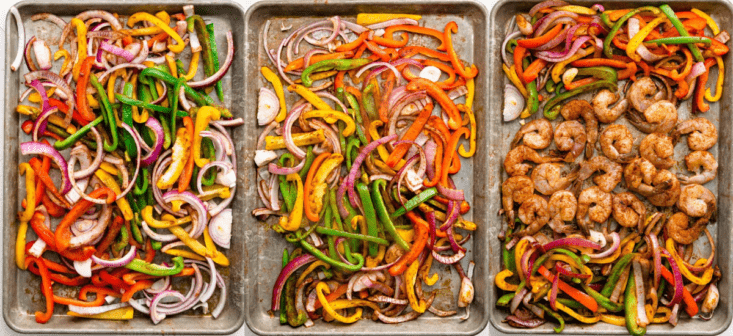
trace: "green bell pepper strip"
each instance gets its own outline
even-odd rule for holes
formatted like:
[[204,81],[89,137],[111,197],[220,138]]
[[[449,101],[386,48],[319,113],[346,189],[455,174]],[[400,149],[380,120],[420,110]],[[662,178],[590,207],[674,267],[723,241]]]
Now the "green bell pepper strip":
[[609,18],[607,13],[604,12],[600,14],[600,15],[601,22],[605,25],[606,31],[614,26],[613,22]]
[[[147,190],[149,183],[149,172],[147,168],[145,168],[141,169],[142,173],[138,177],[135,182],[133,189],[133,194],[139,196],[145,194]],[[142,186],[139,185],[139,181],[142,181]]]
[[[215,39],[215,32],[213,23],[211,23],[206,25],[206,29],[210,39],[210,48],[213,64],[213,68],[215,74],[220,68],[220,66],[217,47]],[[221,81],[217,81],[215,87],[218,99],[223,103],[224,99],[223,92],[223,87]]]
[[[378,236],[377,220],[375,211],[367,185],[362,182],[358,182],[356,186],[357,191],[361,200],[369,235],[374,237]],[[372,257],[376,257],[378,253],[378,246],[374,243],[369,242],[368,247],[369,255]]]
[[600,80],[586,85],[581,86],[575,89],[561,93],[548,100],[544,107],[544,114],[545,118],[552,120],[556,119],[560,111],[560,103],[565,100],[585,92],[593,91],[604,88],[613,92],[617,92],[617,84],[618,83],[604,80]]
[[356,157],[358,153],[359,149],[360,140],[356,138],[350,136],[347,144],[345,148],[346,157],[347,169],[350,170],[353,161]]
[[[315,232],[318,225],[314,223],[314,224],[310,226],[308,230],[302,235],[300,235],[296,232],[291,232],[285,235],[285,240],[291,243],[296,243],[307,237],[314,232]],[[302,229],[297,230],[301,232]]]
[[615,286],[622,274],[633,258],[634,258],[635,254],[631,253],[623,256],[615,263],[612,269],[608,280],[600,292],[603,297],[609,297],[612,293]]
[[130,221],[130,225],[132,233],[133,238],[140,244],[144,244],[144,240],[141,233],[139,225],[139,222],[136,218],[132,218],[134,219]]
[[637,307],[637,303],[635,279],[633,276],[629,276],[627,282],[626,288],[624,296],[624,300],[625,318],[627,329],[632,336],[643,336],[646,332],[646,328],[638,326],[637,321],[638,312]]
[[371,198],[380,222],[382,223],[384,230],[390,234],[397,245],[405,251],[409,251],[410,246],[398,233],[389,215],[381,192],[386,189],[386,180],[378,179],[371,183]]
[[356,59],[334,59],[317,62],[305,68],[301,75],[301,80],[304,87],[311,87],[313,82],[310,76],[312,73],[316,72],[332,70],[346,71],[361,67],[372,62],[372,60],[365,58],[360,58]]
[[151,246],[153,249],[154,250],[160,250],[162,247],[162,242],[154,240],[151,241]]
[[[140,78],[144,78],[150,76],[161,80],[165,82],[170,85],[175,85],[178,79],[171,75],[171,74],[156,68],[147,68],[140,72]],[[195,103],[196,105],[201,106],[214,105],[214,100],[208,96],[202,95],[192,88],[186,84],[183,84],[184,90],[187,96],[191,98]]]
[[186,70],[185,70],[183,62],[179,59],[176,59],[175,61],[177,72],[179,78],[182,76],[186,75]]
[[128,244],[129,234],[127,230],[126,226],[122,226],[118,235],[118,240],[114,243],[112,247],[115,252],[118,252],[125,248]]
[[[285,268],[289,262],[290,259],[289,259],[287,247],[283,249],[282,262],[282,268]],[[280,309],[279,312],[279,318],[280,324],[286,324],[288,323],[287,318],[285,311],[285,309]],[[281,294],[281,307],[285,307],[286,305],[285,299],[286,297],[286,292],[284,289]]]
[[[53,145],[55,149],[59,150],[63,150],[68,148],[76,142],[80,140],[85,141],[82,139],[84,135],[88,133],[91,128],[96,126],[100,124],[103,120],[102,116],[95,119],[86,125],[80,128],[73,134],[60,141],[56,141]],[[94,149],[96,149],[96,145]]]
[[305,323],[307,316],[303,313],[298,313],[295,306],[296,287],[297,277],[291,276],[286,282],[285,286],[283,290],[284,295],[285,303],[284,309],[280,309],[285,312],[287,323],[293,327],[297,327]]
[[505,247],[510,242],[511,238],[512,229],[511,228],[507,231],[504,243],[502,245],[502,258],[504,263],[505,269],[509,270],[515,274],[517,273],[516,268],[516,263],[514,254]]
[[[133,158],[136,157],[137,153],[136,145],[132,135],[127,132],[123,132],[121,136],[123,142],[125,146],[125,150],[129,158]],[[132,115],[132,106],[128,104],[123,104],[121,111],[121,121],[131,127],[135,127],[134,126]],[[123,94],[125,97],[132,98],[133,88],[132,83],[125,83],[123,89]]]
[[206,25],[202,18],[198,15],[192,15],[186,19],[188,24],[187,29],[191,32],[195,31],[199,40],[202,49],[201,53],[204,67],[204,74],[208,77],[215,73],[213,59],[212,60],[211,39],[209,32],[206,28]]
[[309,171],[313,161],[315,159],[315,155],[313,152],[313,146],[309,146],[308,145],[305,159],[306,161],[303,167],[298,174],[300,175],[302,181],[305,181],[307,176],[308,171]]
[[[622,304],[615,303],[598,292],[594,290],[583,283],[582,287],[586,292],[590,296],[602,307],[612,312],[621,312],[624,308]],[[577,278],[572,278],[575,279]]]
[[607,277],[600,275],[598,276],[593,276],[593,277],[590,282],[591,284],[599,282],[604,281],[608,278]]
[[526,84],[526,89],[528,93],[527,102],[527,107],[530,114],[533,114],[537,112],[539,108],[539,99],[536,80],[534,80]]
[[[346,93],[346,99],[349,104],[352,108],[352,110],[348,112],[355,120],[358,125],[362,125],[363,122],[360,110],[358,101],[357,101],[356,97],[349,93]],[[356,133],[358,137],[361,141],[364,146],[369,145],[363,129],[357,126],[356,129]]]
[[[328,249],[329,256],[334,259],[339,258],[336,252],[335,241],[335,237],[329,234],[326,238]],[[331,207],[325,206],[325,212],[323,217],[323,221],[326,228],[332,228],[332,212]]]
[[[211,162],[215,161],[215,150],[213,142],[210,138],[202,138],[202,155],[208,158]],[[209,169],[206,173],[202,178],[202,185],[207,186],[212,186],[215,182],[218,173],[218,169]]]
[[[279,175],[279,186],[281,194],[283,195],[285,207],[288,213],[291,211],[295,203],[297,190],[287,181],[285,175]],[[279,162],[281,167],[287,167],[288,165],[287,161],[289,161],[289,167],[294,165],[294,156],[290,153],[285,153],[280,156]]]
[[644,42],[644,44],[654,45],[658,46],[664,44],[679,44],[702,43],[707,45],[711,45],[711,41],[709,37],[691,36],[675,36],[673,37],[668,37],[656,39]]
[[335,236],[360,240],[381,245],[389,245],[389,241],[385,239],[378,237],[374,237],[372,236],[346,232],[321,226],[317,226],[315,230],[317,233],[331,236]]
[[103,87],[98,81],[97,77],[93,74],[90,74],[90,81],[97,91],[97,93],[100,98],[102,110],[103,115],[107,115],[106,121],[109,126],[110,132],[112,139],[112,143],[108,144],[105,138],[104,143],[104,150],[110,152],[116,151],[118,144],[118,138],[116,121],[113,110],[110,106],[107,96],[106,92]]
[[598,66],[594,67],[586,67],[578,68],[578,72],[576,76],[591,76],[600,80],[604,80],[612,82],[617,84],[618,78],[617,71],[613,68],[606,66]]
[[[339,214],[336,199],[336,189],[331,189],[329,193],[327,202],[331,209],[333,215],[333,219],[335,220],[338,230],[343,231],[347,233],[351,233],[349,227],[343,225],[341,218]],[[356,263],[356,261],[351,254],[351,245],[350,241],[354,239],[348,239],[344,245],[344,251],[348,261],[352,263]]]
[[[161,124],[163,130],[164,136],[164,141],[163,145],[164,149],[168,149],[172,143],[171,138],[171,131],[169,127],[169,123],[165,122],[164,118],[161,114],[160,118]],[[197,188],[195,184],[196,179],[192,178],[191,180],[194,184],[192,188],[194,191]],[[192,176],[197,176],[197,170],[194,170],[194,175]],[[197,167],[196,165],[193,166]]]
[[372,120],[378,120],[379,118],[375,105],[373,94],[375,87],[373,83],[369,83],[362,92],[362,101],[365,110],[371,121]]
[[550,251],[552,251],[564,254],[568,256],[580,266],[585,265],[591,259],[587,255],[583,255],[579,257],[578,255],[574,253],[569,250],[561,248],[555,248]]
[[[115,94],[115,97],[119,100],[124,104],[141,107],[141,108],[148,109],[153,111],[158,112],[169,114],[171,113],[172,109],[170,108],[148,103],[131,98],[129,98],[119,94]],[[177,117],[184,117],[189,115],[184,111],[177,111]]]
[[395,212],[390,215],[390,218],[395,218],[404,215],[408,211],[410,211],[437,195],[437,190],[435,187],[431,187],[422,191],[406,202],[402,207],[398,208]]
[[176,83],[173,92],[169,91],[170,97],[171,115],[169,115],[170,119],[171,139],[172,142],[175,142],[175,136],[177,127],[176,124],[177,116],[179,109],[179,96],[177,93],[179,92],[182,85],[185,84],[186,78],[181,76]]
[[184,266],[184,262],[183,257],[177,256],[171,259],[174,263],[173,267],[168,267],[162,266],[157,264],[149,263],[141,259],[134,259],[124,267],[128,269],[149,275],[162,277],[163,276],[170,276],[178,274],[183,270]]
[[[689,34],[681,22],[677,17],[675,13],[668,4],[664,4],[658,7],[668,18],[669,20],[678,32],[681,37],[689,37]],[[687,46],[690,51],[697,62],[704,62],[704,59],[697,45],[693,43],[688,43]]]
[[545,85],[545,89],[548,93],[552,93],[555,92],[555,84],[552,80],[548,79]]
[[330,258],[317,248],[310,244],[305,240],[301,240],[300,243],[304,250],[313,255],[317,258],[335,267],[340,268],[346,271],[353,272],[359,271],[363,267],[364,263],[364,258],[361,254],[357,253],[353,253],[353,255],[357,260],[357,264],[349,264]]
[[655,14],[659,14],[660,12],[659,8],[651,6],[645,6],[632,10],[623,16],[613,24],[603,43],[603,51],[604,55],[608,58],[612,58],[613,54],[612,52],[611,45],[613,39],[626,21],[630,18],[639,13],[645,11],[649,11]]
[[[71,136],[73,136],[60,127],[49,123],[47,126],[47,130],[52,133],[57,135],[62,138],[66,139],[67,138]],[[79,140],[92,150],[96,150],[97,148],[96,142],[94,142],[88,137],[84,137]]]
[[515,293],[507,293],[502,296],[497,300],[496,305],[500,307],[507,307],[515,296]]
[[549,315],[551,316],[559,322],[560,326],[553,328],[553,329],[556,333],[560,333],[564,330],[565,322],[561,315],[551,309],[542,303],[538,302],[533,304],[537,306],[543,310]]
[[558,297],[556,300],[562,304],[570,308],[577,309],[584,308],[584,306],[576,300],[568,298],[562,298]]

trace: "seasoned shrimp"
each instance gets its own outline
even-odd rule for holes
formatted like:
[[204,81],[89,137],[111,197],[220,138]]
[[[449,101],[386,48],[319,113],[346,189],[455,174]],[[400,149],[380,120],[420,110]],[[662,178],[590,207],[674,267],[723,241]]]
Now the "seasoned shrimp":
[[614,124],[609,126],[601,133],[599,142],[601,147],[601,149],[605,156],[614,161],[619,162],[629,162],[633,157],[632,151],[633,147],[633,138],[631,133],[626,126],[619,124]]
[[626,115],[629,122],[635,126],[636,128],[645,133],[669,133],[674,127],[677,122],[678,114],[675,105],[668,101],[664,100],[661,100],[656,102],[644,110],[643,113],[636,111],[629,110]]
[[576,99],[569,102],[564,105],[560,112],[565,120],[576,120],[582,117],[585,122],[585,126],[587,138],[586,142],[585,157],[589,158],[593,156],[594,148],[597,141],[599,133],[598,128],[598,122],[592,106],[585,100]]
[[606,172],[604,174],[593,177],[593,182],[602,190],[606,192],[611,192],[622,179],[623,171],[623,167],[619,164],[610,160],[604,156],[597,156],[587,161],[581,162],[580,169],[577,181],[584,181],[596,172],[601,171]]
[[535,163],[542,163],[562,161],[560,158],[546,157],[542,156],[534,150],[524,145],[520,145],[508,152],[504,161],[504,167],[507,174],[511,176],[526,175],[532,165],[524,163],[524,161],[531,161]]
[[630,102],[632,107],[639,111],[645,111],[650,106],[656,102],[664,99],[666,92],[660,90],[650,77],[640,77],[630,87],[627,93],[627,97]]
[[569,121],[565,121],[558,125],[555,131],[555,142],[558,150],[565,152],[568,152],[565,157],[565,162],[573,162],[583,151],[586,145],[587,135],[584,126],[579,122],[575,120],[571,120]]
[[691,217],[705,217],[710,218],[716,210],[716,202],[715,195],[709,190],[703,186],[698,184],[690,184],[681,189],[681,193],[677,202],[677,207],[686,214]]
[[639,148],[639,152],[642,157],[650,161],[656,167],[660,169],[667,169],[671,167],[675,164],[674,155],[674,146],[671,137],[665,134],[659,133],[650,133],[642,141]]
[[547,201],[541,196],[537,195],[533,195],[521,204],[518,213],[520,220],[528,226],[525,229],[517,232],[512,235],[519,236],[535,235],[541,228],[549,222],[550,216]]
[[603,223],[608,219],[612,211],[612,198],[611,194],[601,190],[600,188],[594,186],[584,190],[580,194],[578,198],[578,205],[576,217],[579,226],[585,236],[589,236],[592,223]]
[[524,175],[509,177],[502,185],[502,201],[503,209],[509,219],[510,227],[513,227],[515,215],[514,210],[514,203],[522,203],[532,196],[534,192],[534,185],[531,179]]
[[551,219],[548,224],[556,233],[569,233],[573,231],[573,227],[564,223],[564,222],[571,221],[575,218],[577,207],[577,200],[573,193],[566,190],[559,190],[552,194],[548,203],[548,207]]
[[654,187],[652,185],[654,177],[657,175],[657,170],[651,162],[643,158],[637,158],[627,164],[624,170],[624,175],[626,186],[628,189],[639,193],[645,196],[651,195],[654,191]]
[[676,175],[682,184],[704,184],[714,179],[717,173],[718,164],[714,156],[707,151],[695,151],[688,154],[685,158],[685,162],[688,170],[695,173],[695,175],[689,177],[681,174]]
[[677,125],[672,133],[673,142],[676,143],[681,135],[688,134],[687,142],[690,149],[694,151],[701,151],[708,150],[716,144],[718,139],[718,135],[717,128],[708,120],[702,117],[700,117],[693,119],[684,121],[678,124]]
[[646,208],[643,202],[636,197],[632,192],[623,192],[618,194],[613,195],[613,217],[621,226],[628,227],[637,227],[641,228],[646,217]]
[[704,217],[699,218],[690,228],[689,223],[689,218],[684,212],[677,212],[670,217],[666,223],[668,236],[678,243],[688,245],[686,244],[691,244],[697,240],[709,221],[709,219]]
[[619,99],[619,95],[612,92],[606,89],[604,89],[595,96],[592,101],[594,112],[597,120],[603,123],[613,123],[628,109],[629,105],[627,98],[622,100],[613,108],[609,108],[610,105],[616,103]]
[[671,206],[675,204],[679,198],[681,190],[679,181],[676,177],[676,175],[667,170],[663,169],[657,172],[652,182],[653,190],[651,194],[646,196],[649,202],[656,206],[665,207]]
[[559,190],[565,189],[578,177],[578,170],[575,169],[566,174],[562,172],[563,164],[557,163],[543,163],[534,168],[531,174],[531,178],[537,191],[545,195],[551,195]]
[[510,147],[514,148],[518,146],[521,140],[525,146],[538,150],[546,148],[551,144],[553,137],[553,129],[551,124],[546,118],[542,118],[533,120],[522,126],[515,136]]

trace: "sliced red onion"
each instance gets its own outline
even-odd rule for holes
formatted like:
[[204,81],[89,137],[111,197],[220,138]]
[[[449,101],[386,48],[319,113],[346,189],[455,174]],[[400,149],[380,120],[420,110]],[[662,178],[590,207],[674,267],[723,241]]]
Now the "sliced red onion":
[[157,312],[157,308],[163,298],[170,297],[179,299],[179,302],[183,302],[185,298],[179,291],[166,290],[156,295],[153,299],[150,305],[150,313],[151,319],[155,325],[159,323],[167,316],[164,314],[160,314]]
[[142,166],[148,166],[155,162],[159,156],[163,146],[164,137],[163,130],[162,126],[158,120],[151,116],[150,116],[146,122],[145,125],[152,130],[155,135],[155,143],[152,150],[142,157],[141,162]]
[[[40,258],[43,253],[46,250],[47,244],[45,241],[40,238],[38,238],[28,251],[29,254],[32,255],[37,258]],[[48,217],[46,214],[46,219],[48,219]]]
[[584,43],[592,39],[590,36],[581,36],[573,42],[572,47],[564,52],[542,51],[536,52],[535,56],[546,61],[555,63],[564,61],[575,55]]
[[[90,128],[95,137],[96,142],[97,146],[96,155],[93,162],[89,166],[78,171],[73,173],[74,179],[83,179],[88,177],[92,175],[98,169],[102,162],[105,156],[104,154],[102,140],[101,136],[94,126]],[[71,150],[71,155],[78,155],[82,153],[82,152],[89,153],[88,149],[85,145],[81,144]],[[69,171],[73,171],[73,167],[69,167]]]
[[337,201],[340,213],[345,218],[349,213],[343,205],[343,196],[347,190],[349,194],[349,199],[353,207],[356,207],[356,198],[354,190],[354,182],[356,178],[356,175],[361,165],[369,153],[370,153],[380,145],[396,139],[398,135],[395,134],[383,137],[370,143],[362,149],[357,157],[352,164],[351,169],[344,182],[340,186],[337,193]]
[[153,283],[153,285],[149,288],[145,290],[147,293],[152,294],[157,294],[165,290],[171,289],[170,288],[170,282],[171,284],[170,276],[167,276]]
[[197,88],[209,86],[214,84],[220,80],[226,74],[230,67],[233,61],[234,51],[234,47],[232,33],[231,31],[228,31],[226,35],[228,45],[227,52],[226,60],[222,63],[219,70],[211,76],[203,80],[194,82],[187,82],[188,85],[193,88]]
[[91,259],[86,259],[88,260],[80,261],[73,261],[73,265],[76,272],[80,275],[86,278],[90,278],[92,276],[91,263]]
[[451,256],[445,256],[441,254],[432,249],[431,253],[434,259],[439,262],[443,264],[451,265],[456,263],[463,259],[465,256],[465,252],[461,250]]
[[93,225],[87,231],[80,234],[70,239],[69,248],[75,248],[90,245],[96,240],[102,237],[111,217],[113,210],[111,206],[104,204],[103,209],[98,220],[92,221]]
[[[636,51],[645,61],[650,62],[655,62],[661,60],[666,56],[656,55],[652,53],[642,44],[637,47]],[[640,27],[640,21],[636,18],[632,17],[628,19],[628,33],[629,39],[633,38],[639,31]]]
[[514,327],[527,328],[534,328],[538,327],[542,325],[547,321],[543,319],[538,319],[522,320],[517,317],[513,315],[509,315],[511,316],[507,316],[506,320],[508,321],[510,325]]
[[55,149],[51,146],[40,142],[25,142],[20,144],[20,150],[22,155],[42,155],[50,157],[59,168],[62,176],[62,182],[61,193],[64,194],[68,192],[71,188],[71,184],[69,178],[67,163],[63,156]]
[[582,238],[574,237],[569,238],[564,238],[555,240],[542,246],[543,250],[547,251],[554,248],[564,246],[583,247],[595,249],[600,249],[601,247],[596,243]]
[[552,28],[555,24],[557,19],[564,17],[569,17],[574,19],[578,19],[578,14],[567,11],[557,11],[552,13],[551,13],[544,17],[545,18],[542,22],[538,21],[535,25],[537,26],[533,29],[534,33],[534,36],[540,36],[544,34],[546,30]]
[[645,294],[644,285],[641,266],[637,259],[632,262],[635,285],[637,302],[637,321],[640,327],[646,327],[649,323],[645,309]]
[[697,63],[693,64],[692,68],[689,74],[685,77],[685,81],[689,82],[698,77],[707,71],[706,66],[705,68],[704,62],[695,62]]
[[664,249],[660,249],[660,252],[666,256],[671,268],[674,279],[674,293],[673,297],[671,301],[667,306],[669,307],[679,303],[682,301],[683,293],[683,281],[681,272],[675,260],[668,251]]
[[[215,272],[216,278],[216,284],[221,290],[219,301],[217,305],[214,309],[211,314],[214,318],[218,318],[223,310],[226,303],[227,291],[226,285],[220,273]],[[204,263],[200,261],[194,260],[188,260],[187,263],[191,263],[200,265],[204,265]]]
[[606,250],[602,252],[594,254],[588,254],[589,257],[595,259],[604,258],[609,256],[616,252],[620,245],[620,238],[617,232],[612,232],[611,235],[613,242],[612,241],[612,246]]
[[568,5],[568,3],[564,1],[558,0],[547,0],[549,1],[544,1],[537,4],[531,8],[529,12],[528,12],[530,16],[534,16],[536,13],[545,8],[564,6]]
[[525,287],[521,289],[521,290],[512,300],[510,304],[510,311],[513,315],[524,297],[528,292],[527,288]]
[[73,110],[75,106],[75,96],[72,92],[70,87],[65,80],[61,78],[58,74],[47,70],[40,70],[27,73],[23,76],[26,82],[26,85],[30,85],[30,83],[37,79],[43,79],[47,80],[56,85],[57,89],[63,92],[67,99],[68,111],[64,122],[68,125],[71,121]]
[[[282,136],[284,140],[286,147],[294,156],[302,161],[305,157],[306,153],[301,149],[297,146],[296,146],[292,137],[292,127],[295,121],[299,118],[301,114],[307,110],[310,110],[311,106],[310,104],[303,104],[291,109],[291,110],[284,121],[284,124],[282,130]],[[298,171],[301,169],[299,167]]]
[[508,57],[507,54],[506,47],[509,41],[513,39],[516,39],[522,35],[521,31],[516,31],[507,35],[502,43],[501,52],[503,62],[508,66],[512,66],[513,64],[513,59]]
[[387,62],[373,62],[371,63],[361,67],[359,71],[356,73],[356,77],[359,77],[367,70],[374,67],[381,66],[390,69],[395,75],[397,79],[401,78],[401,74],[400,73],[396,68],[395,66]]
[[314,261],[318,259],[310,254],[306,253],[290,261],[281,271],[277,279],[273,288],[271,311],[278,311],[280,308],[280,297],[286,281],[297,269]]
[[101,75],[99,76],[98,81],[103,83],[107,76],[108,76],[115,71],[121,69],[128,68],[132,68],[136,69],[143,70],[147,68],[146,66],[141,64],[127,63],[123,63],[110,68]]
[[36,40],[33,44],[33,48],[34,54],[38,63],[39,68],[42,70],[48,70],[52,68],[51,51],[49,47],[45,41],[41,40]]
[[123,267],[132,261],[135,257],[137,255],[135,246],[132,246],[130,250],[122,257],[118,259],[114,260],[108,260],[102,259],[92,255],[91,259],[97,264],[105,267],[109,267],[114,268]]
[[210,220],[208,229],[211,237],[214,242],[221,247],[226,249],[230,248],[231,232],[231,226],[233,221],[232,210],[231,208],[222,211],[217,215]]
[[196,230],[190,233],[192,238],[197,239],[203,232],[206,226],[207,218],[206,208],[201,200],[189,191],[179,192],[176,190],[172,190],[163,194],[163,202],[169,203],[174,200],[180,200],[185,202],[192,206],[193,209],[197,212],[196,217],[198,223]]

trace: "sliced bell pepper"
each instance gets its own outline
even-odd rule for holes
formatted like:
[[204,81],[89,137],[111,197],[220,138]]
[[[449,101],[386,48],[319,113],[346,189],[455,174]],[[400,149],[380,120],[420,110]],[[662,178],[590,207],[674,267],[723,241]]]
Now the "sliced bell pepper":
[[138,12],[129,17],[127,21],[128,26],[132,27],[136,23],[142,21],[149,21],[154,25],[158,27],[176,41],[176,44],[168,44],[168,49],[174,53],[178,53],[182,52],[185,47],[185,43],[180,36],[163,21],[155,16],[145,12]]
[[36,258],[32,256],[27,256],[25,260],[25,268],[28,268],[29,264],[34,263],[37,267],[41,276],[41,290],[45,298],[46,304],[46,312],[36,311],[35,313],[36,323],[44,323],[44,324],[50,320],[53,314],[55,300],[52,287],[52,282],[50,278],[50,272],[41,258]]
[[468,79],[473,78],[477,76],[479,71],[477,67],[473,64],[468,68],[464,68],[462,61],[459,58],[454,48],[452,40],[452,33],[458,33],[458,27],[455,21],[452,21],[446,24],[444,34],[444,42],[446,46],[446,50],[452,64],[457,74],[464,78]]
[[414,242],[410,248],[394,265],[389,268],[389,271],[392,276],[396,276],[405,272],[409,264],[416,260],[419,255],[423,250],[428,240],[428,223],[418,215],[412,211],[408,211],[407,214],[408,219],[412,222],[415,230]]
[[284,229],[288,231],[294,231],[300,228],[303,213],[304,201],[304,189],[302,180],[298,174],[290,174],[286,177],[288,181],[295,181],[297,185],[297,194],[295,204],[293,210],[287,215],[280,218],[279,225]]

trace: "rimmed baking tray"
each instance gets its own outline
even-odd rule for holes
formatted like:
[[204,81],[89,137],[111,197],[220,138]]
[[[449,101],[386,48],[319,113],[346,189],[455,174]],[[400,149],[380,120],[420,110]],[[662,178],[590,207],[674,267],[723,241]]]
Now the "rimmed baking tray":
[[[506,310],[497,308],[495,304],[499,291],[494,284],[494,278],[501,269],[501,243],[496,237],[502,228],[504,218],[496,215],[501,207],[500,185],[506,175],[503,170],[503,160],[509,149],[509,144],[520,126],[517,121],[503,123],[501,115],[503,87],[508,82],[501,68],[501,44],[504,38],[508,21],[516,14],[528,12],[538,1],[501,0],[493,7],[491,15],[491,25],[489,29],[491,48],[491,78],[490,89],[496,98],[491,101],[488,125],[493,136],[497,140],[492,148],[497,154],[491,158],[490,167],[489,188],[494,191],[489,200],[488,214],[491,218],[492,226],[489,230],[489,290],[490,320],[495,328],[504,333],[528,334],[553,333],[553,322],[534,329],[514,328],[502,322],[508,314]],[[718,285],[720,292],[720,302],[711,321],[704,321],[699,318],[691,319],[684,313],[676,327],[666,324],[654,324],[647,327],[647,334],[652,335],[672,334],[677,335],[714,335],[723,332],[731,322],[733,303],[731,296],[731,218],[732,202],[730,192],[733,186],[732,172],[731,141],[733,134],[731,111],[733,83],[727,81],[724,86],[723,98],[718,103],[711,103],[710,111],[699,115],[708,119],[718,127],[719,137],[718,144],[709,150],[718,160],[719,165],[717,178],[704,185],[716,195],[718,207],[717,223],[707,226],[715,240],[717,251],[715,258],[723,276]],[[729,1],[681,1],[651,2],[610,0],[601,2],[581,0],[571,3],[587,6],[600,3],[607,9],[634,8],[645,5],[660,5],[667,2],[674,10],[686,10],[697,8],[711,15],[723,30],[731,31],[733,27],[733,8]],[[627,328],[603,323],[588,326],[575,323],[566,326],[562,334],[628,334]],[[709,254],[709,245],[703,237],[695,243],[694,256],[706,258]],[[690,118],[690,100],[681,103],[678,109],[680,121]],[[644,135],[639,132],[622,117],[615,123],[626,124],[635,136],[635,151]],[[675,147],[675,160],[680,162],[688,152],[685,140]],[[724,56],[726,79],[733,75],[730,65],[733,60],[733,53]],[[717,78],[717,68],[712,68],[709,85]],[[690,174],[679,165],[670,171]],[[579,96],[589,101],[592,95]],[[559,117],[554,126],[563,119]],[[601,129],[607,126],[601,123]]]
[[[489,217],[482,215],[487,213],[490,190],[485,187],[490,149],[487,119],[489,97],[488,82],[492,73],[488,66],[488,12],[481,3],[474,1],[356,1],[329,0],[321,1],[258,2],[247,11],[245,23],[247,60],[245,74],[249,80],[244,99],[249,102],[244,115],[252,116],[244,126],[245,136],[242,140],[244,149],[241,156],[248,159],[243,177],[246,186],[243,190],[246,197],[241,204],[247,212],[262,206],[255,190],[256,172],[251,162],[257,137],[262,130],[256,126],[255,114],[258,89],[268,84],[259,73],[263,65],[274,69],[264,50],[262,35],[266,21],[271,20],[267,44],[269,48],[276,48],[280,40],[291,33],[281,31],[281,23],[294,29],[305,23],[337,15],[352,20],[359,13],[397,13],[420,14],[429,27],[442,30],[447,22],[456,21],[460,30],[454,39],[460,57],[475,64],[481,70],[476,80],[476,99],[474,106],[479,127],[477,136],[478,150],[474,158],[462,161],[462,170],[457,176],[456,185],[466,191],[466,196],[473,208],[466,218],[477,223],[478,229],[467,245],[468,253],[462,262],[465,266],[469,259],[477,263],[474,277],[475,299],[471,307],[471,318],[462,322],[458,317],[438,318],[427,312],[417,320],[397,325],[390,325],[363,320],[351,325],[317,322],[314,327],[296,329],[280,324],[278,318],[269,312],[273,285],[281,269],[281,253],[284,247],[292,247],[279,234],[269,229],[269,225],[250,217],[244,219],[246,243],[245,264],[246,323],[253,332],[265,335],[294,335],[298,334],[319,335],[329,334],[348,335],[425,335],[432,334],[455,335],[471,335],[480,332],[487,324],[490,299],[487,302],[487,274]],[[425,288],[426,292],[439,289],[439,294],[434,304],[440,309],[454,309],[460,280],[455,271],[434,263],[433,269],[442,275],[436,286]],[[410,44],[423,44],[430,47],[438,47],[431,38],[412,38]],[[289,94],[289,104],[293,104],[295,95]]]
[[[31,140],[20,129],[21,120],[15,112],[19,95],[25,88],[22,75],[28,72],[24,64],[19,71],[11,72],[10,65],[18,48],[17,41],[18,32],[12,15],[8,15],[5,25],[6,54],[5,101],[4,123],[6,132],[4,144],[4,169],[5,187],[3,191],[3,238],[6,243],[3,255],[6,262],[3,271],[3,315],[7,324],[14,330],[24,333],[54,333],[77,334],[106,333],[139,334],[143,333],[176,334],[229,334],[238,330],[244,323],[244,268],[241,261],[244,254],[244,223],[235,221],[231,249],[223,251],[231,261],[231,267],[219,269],[228,288],[226,307],[217,320],[208,315],[201,315],[200,310],[172,316],[155,326],[148,318],[141,315],[129,321],[109,321],[75,318],[65,314],[66,308],[56,304],[54,317],[46,324],[36,324],[34,314],[36,310],[45,310],[44,300],[40,290],[40,279],[29,272],[19,270],[14,264],[14,251],[17,228],[16,212],[20,209],[20,195],[24,195],[24,183],[20,183],[18,177],[18,164],[28,160],[20,156],[18,143]],[[226,55],[226,30],[233,30],[235,56],[232,66],[223,80],[226,105],[236,117],[245,117],[244,94],[247,83],[243,74],[245,60],[244,31],[243,25],[244,11],[238,4],[224,0],[210,0],[194,4],[196,13],[216,26],[219,57],[223,60]],[[193,2],[157,0],[95,1],[83,0],[63,3],[56,1],[24,1],[15,5],[22,17],[27,38],[34,35],[48,37],[61,35],[58,27],[41,21],[33,22],[30,18],[33,14],[47,12],[54,14],[66,20],[83,11],[98,9],[129,16],[139,11],[156,12],[165,10],[171,13],[182,11],[182,6]],[[238,191],[233,206],[234,218],[244,218],[248,216],[243,204],[246,192]],[[238,159],[239,175],[236,187],[241,190],[247,187],[241,173],[246,162],[252,162],[240,155]],[[243,128],[233,128],[233,139],[241,139],[244,133]],[[235,143],[236,150],[240,152],[244,142]],[[55,290],[61,293],[65,288],[54,286]],[[29,240],[36,236],[29,230]]]

